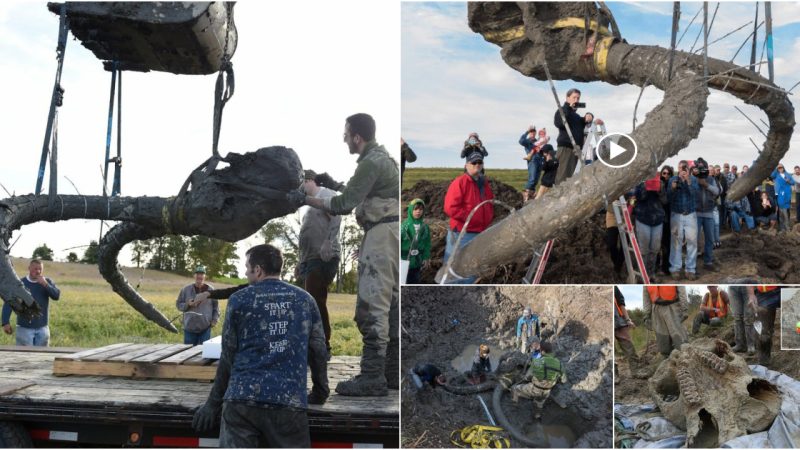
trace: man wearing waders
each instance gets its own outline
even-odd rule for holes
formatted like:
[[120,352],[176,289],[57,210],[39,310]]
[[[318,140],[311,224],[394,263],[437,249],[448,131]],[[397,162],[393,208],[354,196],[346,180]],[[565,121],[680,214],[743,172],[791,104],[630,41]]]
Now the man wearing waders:
[[540,421],[542,411],[546,401],[549,398],[551,390],[560,382],[565,384],[567,380],[566,372],[560,361],[552,355],[552,344],[549,342],[542,342],[541,347],[542,358],[531,360],[530,365],[524,377],[525,383],[515,385],[511,390],[513,402],[517,402],[520,396],[534,400],[535,405],[534,418]]
[[682,323],[688,316],[687,304],[688,300],[685,286],[648,285],[643,287],[643,308],[645,316],[645,325],[648,330],[655,331],[658,351],[664,358],[668,357],[673,349],[679,349],[682,344],[688,342],[687,332]]
[[309,198],[299,191],[287,193],[287,200],[299,208],[303,204],[337,215],[349,214],[354,208],[357,221],[364,231],[364,237],[358,255],[358,289],[355,319],[363,340],[360,374],[337,385],[336,392],[342,395],[361,396],[388,396],[388,388],[399,389],[398,305],[399,253],[399,175],[398,164],[375,139],[375,121],[369,114],[360,113],[347,117],[343,137],[351,154],[359,154],[356,171],[338,196],[330,198]]

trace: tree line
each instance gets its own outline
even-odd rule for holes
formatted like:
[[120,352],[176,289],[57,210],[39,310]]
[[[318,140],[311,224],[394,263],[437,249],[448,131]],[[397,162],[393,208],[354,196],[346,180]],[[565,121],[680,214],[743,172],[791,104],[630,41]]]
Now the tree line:
[[[205,265],[209,278],[229,277],[239,278],[236,263],[238,259],[236,243],[231,243],[217,239],[200,236],[185,236],[170,235],[147,240],[134,241],[132,245],[132,261],[137,267],[190,275],[197,265]],[[277,246],[283,252],[284,260],[282,279],[288,282],[302,286],[296,272],[299,256],[298,247],[300,224],[300,214],[294,215],[270,221],[257,233],[264,242]],[[352,215],[343,217],[339,235],[341,254],[337,275],[328,291],[343,293],[355,293],[357,289],[357,256],[358,248],[363,237],[363,231],[356,223]],[[67,261],[94,264],[98,263],[98,242],[93,240],[85,249],[82,258],[72,251],[68,254]],[[34,249],[32,257],[52,262],[54,253],[45,243]]]

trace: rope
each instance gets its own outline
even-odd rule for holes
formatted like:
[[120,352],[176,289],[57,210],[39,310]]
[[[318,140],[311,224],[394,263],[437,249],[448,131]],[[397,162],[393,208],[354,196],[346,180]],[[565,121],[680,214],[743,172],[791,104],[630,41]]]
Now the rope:
[[233,25],[232,2],[225,2],[226,16],[226,30],[225,43],[221,58],[221,62],[215,86],[213,123],[212,152],[213,156],[220,158],[218,150],[218,145],[221,128],[222,116],[224,107],[228,100],[233,96],[235,87],[235,81],[233,69],[228,52],[230,37],[230,30]]
[[509,439],[499,434],[504,431],[503,428],[494,426],[473,425],[458,429],[453,431],[450,436],[450,442],[460,448],[510,448],[510,443]]
[[489,199],[483,201],[474,207],[468,216],[463,226],[455,243],[454,249],[446,263],[445,269],[446,267],[445,273],[440,284],[445,284],[448,274],[452,275],[455,279],[465,279],[453,271],[451,265],[460,249],[460,243],[464,234],[468,228],[468,225],[477,210],[485,204],[490,203],[496,204],[504,207],[509,210],[513,214],[516,210],[506,203],[495,199]]

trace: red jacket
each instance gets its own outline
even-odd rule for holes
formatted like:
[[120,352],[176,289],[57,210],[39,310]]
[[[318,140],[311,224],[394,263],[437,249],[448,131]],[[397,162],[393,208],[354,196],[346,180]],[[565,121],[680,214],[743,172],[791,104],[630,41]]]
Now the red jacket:
[[[444,211],[450,218],[450,229],[460,232],[468,216],[474,207],[483,201],[494,198],[488,179],[484,177],[484,194],[482,198],[477,184],[468,174],[464,173],[455,179],[449,186],[444,203]],[[468,225],[467,232],[476,233],[484,231],[493,220],[494,210],[493,204],[487,203],[480,208],[473,216]]]

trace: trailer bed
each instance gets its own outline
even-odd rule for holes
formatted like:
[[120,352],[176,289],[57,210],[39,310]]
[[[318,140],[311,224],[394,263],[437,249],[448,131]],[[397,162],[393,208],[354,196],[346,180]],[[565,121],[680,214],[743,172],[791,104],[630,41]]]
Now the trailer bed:
[[[193,434],[190,427],[193,411],[205,402],[212,384],[207,381],[160,379],[138,379],[115,376],[53,375],[54,360],[87,349],[41,348],[0,346],[0,421],[12,421],[29,423],[59,423],[64,430],[77,429],[88,423],[122,427],[129,431],[137,427],[170,429],[173,436],[176,430],[182,430],[188,437]],[[399,440],[399,396],[397,390],[391,390],[388,397],[344,397],[333,392],[337,383],[359,372],[359,357],[333,356],[327,370],[332,395],[324,405],[309,405],[308,416],[313,442],[331,442],[351,439],[352,443],[381,443],[386,446],[394,446]],[[142,445],[156,445],[155,441],[144,439]],[[219,434],[215,432],[203,437],[214,440]],[[143,436],[148,437],[153,432],[144,432]]]

